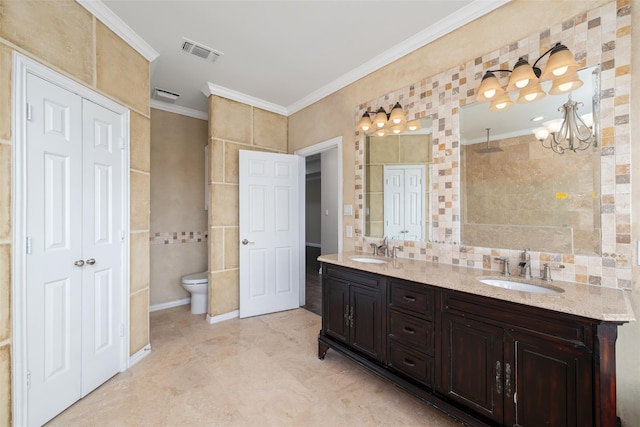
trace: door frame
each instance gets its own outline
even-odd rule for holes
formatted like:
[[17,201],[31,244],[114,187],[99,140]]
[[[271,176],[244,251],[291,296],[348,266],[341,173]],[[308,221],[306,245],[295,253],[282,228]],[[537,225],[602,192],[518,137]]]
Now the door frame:
[[[338,166],[337,164],[338,174],[337,205],[340,211],[338,215],[338,251],[341,252],[343,247],[343,211],[342,213],[343,191],[343,174],[342,136],[338,136],[302,149],[297,150],[293,153],[304,158],[313,155],[318,154],[336,147],[338,151]],[[306,271],[306,266],[305,245],[306,241],[305,226],[305,185],[301,185],[300,188],[300,251],[300,306],[305,305],[306,299],[305,279]],[[305,183],[305,172],[304,168],[300,168],[301,183]]]
[[130,146],[129,142],[130,126],[130,113],[129,109],[51,69],[14,51],[12,71],[12,187],[12,241],[11,274],[12,340],[12,384],[11,388],[13,419],[15,425],[25,425],[28,402],[27,395],[26,342],[26,294],[23,286],[26,276],[26,155],[26,86],[27,74],[32,74],[119,114],[122,120],[124,145],[122,152],[122,209],[121,213],[123,233],[121,275],[119,279],[122,284],[122,321],[123,326],[120,359],[120,372],[126,370],[130,364],[129,356],[130,292],[129,274],[130,270],[130,249],[129,194]]

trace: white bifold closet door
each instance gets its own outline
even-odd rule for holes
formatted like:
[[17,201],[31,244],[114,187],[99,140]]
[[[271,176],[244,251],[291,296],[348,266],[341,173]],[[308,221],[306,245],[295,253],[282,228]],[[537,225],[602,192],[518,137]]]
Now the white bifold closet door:
[[90,392],[119,371],[123,335],[121,274],[123,244],[121,211],[122,195],[121,170],[123,161],[121,148],[122,128],[120,115],[30,73],[27,77],[27,98],[29,115],[26,127],[26,171],[27,193],[26,233],[27,237],[26,280],[28,411],[28,425],[41,425]]

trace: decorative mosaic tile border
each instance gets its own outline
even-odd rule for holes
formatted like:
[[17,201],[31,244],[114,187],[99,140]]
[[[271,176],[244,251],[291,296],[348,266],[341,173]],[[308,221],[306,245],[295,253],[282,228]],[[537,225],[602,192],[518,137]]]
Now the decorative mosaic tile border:
[[207,240],[208,236],[208,231],[182,231],[180,232],[155,232],[150,234],[150,244],[153,245],[191,243],[198,243]]
[[[500,267],[492,258],[507,256],[515,262],[521,250],[460,246],[460,187],[459,108],[475,101],[475,92],[485,71],[491,68],[511,68],[520,57],[536,58],[558,42],[567,45],[582,67],[600,65],[601,69],[601,198],[602,256],[596,256],[535,252],[531,253],[532,271],[538,271],[545,262],[559,262],[565,265],[564,270],[554,270],[554,276],[559,280],[622,288],[632,288],[631,273],[632,250],[631,243],[630,132],[629,119],[630,115],[631,7],[629,0],[618,0],[566,20],[562,23],[483,55],[466,63],[359,106],[354,117],[354,126],[365,111],[385,107],[388,111],[398,100],[412,119],[431,116],[433,120],[432,217],[432,240],[428,242],[404,242],[404,257],[498,271]],[[355,249],[361,251],[368,249],[367,239],[363,237],[364,223],[363,209],[364,135],[358,133],[356,142],[355,171]]]

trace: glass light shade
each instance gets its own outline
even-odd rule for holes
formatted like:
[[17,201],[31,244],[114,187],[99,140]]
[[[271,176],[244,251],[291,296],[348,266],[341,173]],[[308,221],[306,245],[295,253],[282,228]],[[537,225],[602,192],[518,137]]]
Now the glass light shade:
[[389,121],[390,121],[396,125],[403,123],[406,121],[405,115],[401,105],[397,102],[392,109],[389,117]]
[[552,95],[557,95],[566,93],[574,91],[580,87],[584,84],[576,72],[574,72],[554,80],[548,93]]
[[404,129],[405,128],[401,125],[398,125],[391,127],[391,129],[390,129],[393,134],[397,134],[401,133]]
[[377,128],[381,128],[385,126],[387,122],[387,116],[385,110],[381,107],[380,107],[375,116],[373,122]]
[[579,69],[579,65],[575,60],[572,54],[567,47],[559,43],[552,49],[550,56],[545,69],[540,76],[540,80],[543,81],[552,80],[567,74],[571,74]]
[[543,123],[544,126],[549,133],[554,133],[559,131],[563,123],[563,119],[555,119]]
[[506,90],[509,91],[513,91],[522,89],[538,83],[538,77],[536,76],[532,66],[524,59],[521,57],[515,65],[510,77]]
[[497,98],[490,103],[489,111],[500,111],[505,110],[510,107],[514,105],[514,104],[508,93],[503,93],[503,95]]
[[517,98],[516,103],[523,104],[539,100],[546,96],[546,95],[539,82],[526,88],[520,91],[519,97]]
[[381,137],[386,135],[386,129],[379,129],[377,130],[376,131],[376,135]]
[[483,102],[492,100],[498,97],[504,93],[504,90],[495,76],[491,71],[487,71],[484,76],[480,85],[477,92],[476,99],[479,102]]
[[541,127],[533,129],[533,132],[537,140],[541,141],[545,140],[548,136],[549,135],[549,131],[545,128],[544,127]]
[[368,112],[365,112],[360,120],[358,124],[358,128],[362,130],[364,132],[368,131],[371,126],[372,126],[372,122]]
[[418,120],[412,120],[414,121],[409,121],[406,126],[409,131],[415,131],[420,129],[421,128],[420,121]]
[[586,126],[591,128],[593,125],[593,113],[588,113],[581,116],[580,116]]

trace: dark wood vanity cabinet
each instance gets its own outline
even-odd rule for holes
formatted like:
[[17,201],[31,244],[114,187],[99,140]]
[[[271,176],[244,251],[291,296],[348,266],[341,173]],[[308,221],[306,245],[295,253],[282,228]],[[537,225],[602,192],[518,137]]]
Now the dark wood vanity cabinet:
[[329,348],[333,348],[414,395],[472,426],[513,426],[614,427],[616,423],[615,343],[618,323],[604,322],[475,295],[363,272],[326,263],[323,267],[323,316],[318,350],[321,360]]
[[367,357],[382,362],[386,361],[385,342],[385,322],[384,301],[386,280],[378,276],[335,267],[330,265],[323,265],[322,290],[323,305],[322,310],[322,335],[339,342]]
[[500,425],[527,426],[594,426],[593,366],[593,328],[590,322],[579,321],[574,317],[501,302],[481,297],[445,292],[442,296],[442,347],[441,390],[447,397],[472,409],[479,415]]

